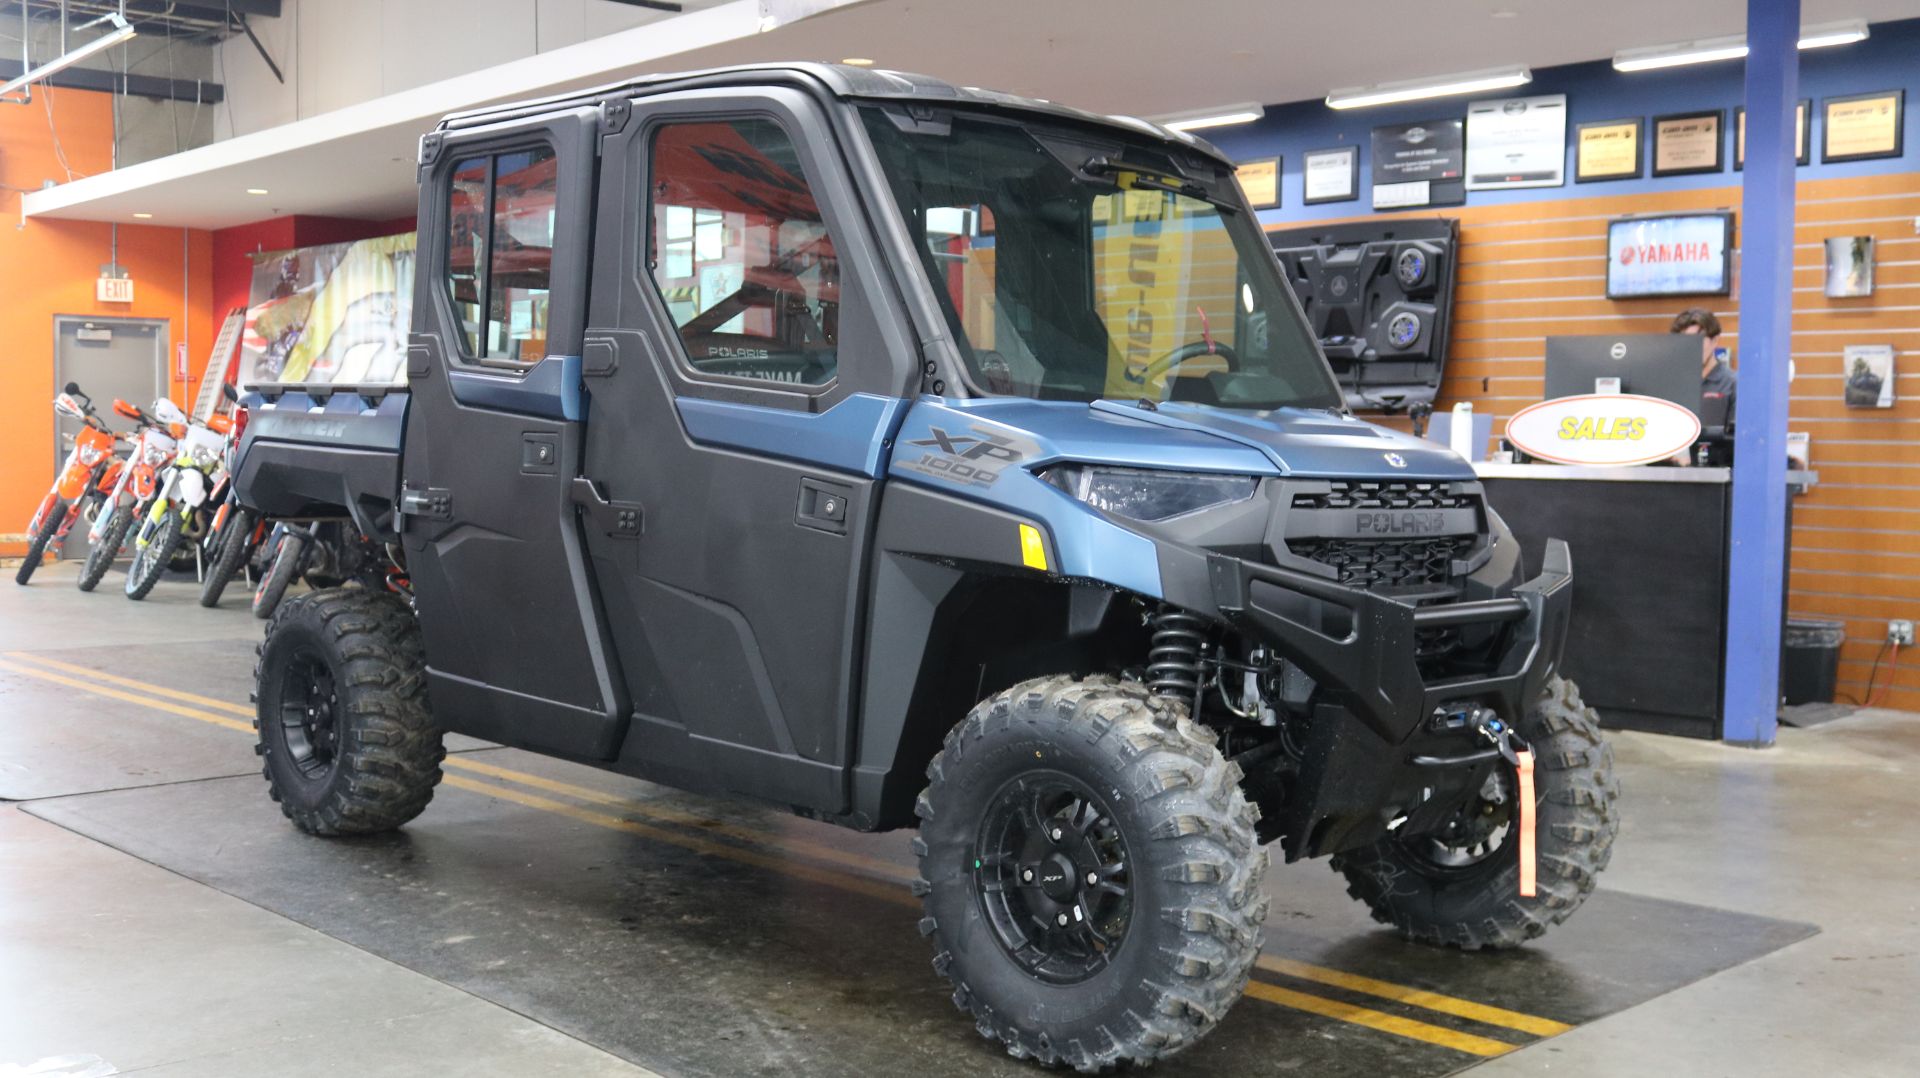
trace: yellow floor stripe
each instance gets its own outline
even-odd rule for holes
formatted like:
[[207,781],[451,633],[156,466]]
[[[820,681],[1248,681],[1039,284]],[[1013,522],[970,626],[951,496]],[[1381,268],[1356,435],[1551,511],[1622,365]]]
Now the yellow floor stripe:
[[1276,986],[1262,981],[1254,980],[1248,983],[1245,994],[1270,1002],[1406,1038],[1418,1040],[1466,1053],[1485,1057],[1502,1055],[1521,1046],[1503,1042]]
[[[920,901],[893,885],[772,856],[499,785],[448,774],[445,784],[699,852],[916,908]],[[0,668],[110,698],[252,734],[252,724],[182,704],[198,704],[252,719],[252,708],[17,650],[0,656]],[[771,836],[663,806],[645,804],[587,787],[450,755],[446,766],[621,809],[627,812],[760,844],[767,842],[901,880],[909,871],[903,866],[787,836]],[[1257,964],[1271,971],[1476,1021],[1548,1037],[1573,1027],[1553,1021],[1310,964],[1262,955]],[[1246,994],[1267,1002],[1476,1055],[1499,1055],[1518,1046],[1257,981],[1250,981]],[[16,660],[84,675],[83,680],[7,660]],[[121,691],[96,682],[128,687],[136,692]]]
[[252,724],[154,698],[158,693],[137,694],[110,688],[0,659],[0,668],[109,698],[123,701],[210,723],[249,734],[253,733]]
[[1328,968],[1264,954],[1256,962],[1260,968],[1292,977],[1324,984],[1482,1023],[1511,1029],[1543,1037],[1564,1033],[1575,1027],[1560,1022]]

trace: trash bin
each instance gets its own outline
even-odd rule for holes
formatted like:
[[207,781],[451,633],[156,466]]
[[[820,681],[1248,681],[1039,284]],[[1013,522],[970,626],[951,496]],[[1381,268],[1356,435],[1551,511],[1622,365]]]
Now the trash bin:
[[1845,622],[1789,616],[1783,636],[1782,673],[1782,694],[1787,705],[1833,702],[1840,650],[1845,638]]

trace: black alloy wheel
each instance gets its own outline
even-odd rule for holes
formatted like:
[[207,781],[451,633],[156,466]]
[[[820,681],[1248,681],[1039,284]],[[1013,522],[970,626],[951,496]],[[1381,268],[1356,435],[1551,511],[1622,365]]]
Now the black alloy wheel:
[[1065,985],[1085,981],[1107,967],[1124,941],[1132,912],[1129,874],[1132,867],[1127,845],[1105,804],[1084,782],[1058,771],[1042,771],[1013,779],[995,796],[982,822],[974,872],[982,909],[1001,946],[1013,960],[1043,982]]
[[292,655],[281,686],[278,715],[282,736],[294,765],[308,780],[323,781],[336,764],[340,739],[339,698],[332,671],[322,657],[307,648]]

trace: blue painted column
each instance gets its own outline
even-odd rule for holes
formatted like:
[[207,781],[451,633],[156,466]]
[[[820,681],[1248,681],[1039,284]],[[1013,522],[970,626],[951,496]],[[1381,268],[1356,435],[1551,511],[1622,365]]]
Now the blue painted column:
[[1739,388],[1736,419],[1724,697],[1724,739],[1731,743],[1758,747],[1773,744],[1776,729],[1786,558],[1785,440],[1788,410],[1788,365],[1791,354],[1792,276],[1795,209],[1795,116],[1798,87],[1799,0],[1748,0],[1745,73],[1746,149],[1741,212],[1741,277],[1739,291]]

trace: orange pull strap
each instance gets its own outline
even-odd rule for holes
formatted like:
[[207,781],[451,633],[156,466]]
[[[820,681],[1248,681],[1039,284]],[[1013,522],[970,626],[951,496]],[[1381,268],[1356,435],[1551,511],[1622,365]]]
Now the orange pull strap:
[[1530,750],[1519,750],[1517,754],[1519,829],[1519,895],[1530,899],[1536,895],[1537,850],[1536,843],[1536,812],[1534,782],[1534,757]]

